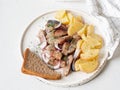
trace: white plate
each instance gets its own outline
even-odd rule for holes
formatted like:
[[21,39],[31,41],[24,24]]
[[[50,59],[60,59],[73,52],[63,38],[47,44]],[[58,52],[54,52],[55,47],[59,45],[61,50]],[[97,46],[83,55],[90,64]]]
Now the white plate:
[[[53,85],[58,86],[66,87],[73,86],[81,85],[91,80],[96,76],[98,75],[105,65],[107,60],[108,55],[107,44],[107,38],[105,37],[108,37],[107,33],[104,32],[108,30],[107,29],[102,20],[100,20],[95,17],[85,13],[81,11],[76,11],[68,10],[75,15],[79,15],[83,17],[83,19],[86,23],[91,24],[95,26],[95,32],[103,37],[104,41],[104,44],[101,50],[100,55],[100,59],[99,57],[100,63],[100,64],[97,70],[92,73],[88,74],[85,73],[80,71],[78,72],[73,72],[66,77],[61,78],[63,79],[57,80],[48,80],[38,77],[36,78],[43,82],[49,84]],[[35,50],[35,44],[38,43],[37,38],[38,37],[36,37],[40,29],[44,29],[46,27],[44,27],[46,23],[46,21],[50,19],[54,19],[55,13],[57,11],[50,11],[52,12],[48,12],[42,15],[41,15],[38,17],[31,23],[30,24],[27,28],[23,34],[21,42],[21,53],[23,57],[23,53],[25,49],[29,47],[29,48],[33,50],[34,48]]]

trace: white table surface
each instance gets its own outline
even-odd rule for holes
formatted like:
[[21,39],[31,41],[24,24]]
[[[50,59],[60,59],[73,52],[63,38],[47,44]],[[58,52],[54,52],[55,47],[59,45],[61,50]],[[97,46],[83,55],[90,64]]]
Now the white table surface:
[[22,58],[20,52],[20,42],[23,32],[29,23],[38,16],[43,13],[50,10],[59,9],[63,8],[66,9],[75,9],[79,10],[79,9],[87,12],[89,9],[89,7],[85,4],[85,0],[81,0],[81,2],[56,2],[56,0],[0,0],[0,90],[75,90],[73,89],[80,90],[120,90],[120,44],[119,46],[113,57],[113,59],[108,62],[108,64],[100,75],[96,78],[90,82],[81,86],[69,88],[54,87],[54,86],[47,85],[28,75],[22,74],[21,72]]

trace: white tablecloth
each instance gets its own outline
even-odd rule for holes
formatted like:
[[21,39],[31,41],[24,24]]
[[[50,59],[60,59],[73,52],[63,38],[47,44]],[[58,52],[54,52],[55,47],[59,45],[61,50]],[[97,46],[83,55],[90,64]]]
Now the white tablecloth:
[[20,52],[20,42],[23,32],[29,23],[38,16],[43,13],[50,10],[59,9],[63,8],[66,9],[71,9],[82,10],[86,12],[88,12],[89,8],[87,5],[85,0],[81,0],[80,2],[56,2],[56,0],[0,0],[0,90],[72,90],[76,89],[83,90],[114,90],[119,90],[120,88],[119,84],[120,82],[120,55],[119,50],[120,52],[120,45],[117,49],[113,57],[114,58],[110,60],[108,64],[100,75],[96,78],[90,82],[84,85],[76,87],[70,88],[64,88],[47,85],[28,75],[25,75],[21,73],[22,58]]

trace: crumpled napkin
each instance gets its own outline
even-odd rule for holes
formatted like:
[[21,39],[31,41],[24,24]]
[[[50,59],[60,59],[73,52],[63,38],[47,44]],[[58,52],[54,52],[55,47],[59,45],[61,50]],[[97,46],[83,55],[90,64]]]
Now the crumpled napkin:
[[92,15],[97,16],[101,16],[107,19],[108,22],[110,27],[111,28],[109,32],[108,32],[111,38],[110,44],[108,48],[109,52],[109,56],[108,59],[111,59],[120,41],[120,0],[87,0],[87,5],[89,6],[89,10]]

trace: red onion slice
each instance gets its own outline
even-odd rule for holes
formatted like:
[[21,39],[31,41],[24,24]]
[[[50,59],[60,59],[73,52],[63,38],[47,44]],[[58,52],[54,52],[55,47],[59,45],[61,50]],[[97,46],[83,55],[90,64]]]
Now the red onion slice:
[[40,43],[40,48],[42,49],[46,47],[47,45],[47,41],[45,36],[45,32],[42,30],[41,30],[38,35],[38,36]]
[[45,63],[48,63],[49,62],[49,58],[45,56],[47,55],[43,54],[42,53],[42,58]]
[[49,60],[50,54],[47,52],[43,52],[45,53],[41,53],[43,54],[41,55],[43,60],[50,68],[55,69],[59,69],[60,67],[60,61],[56,64],[58,65],[53,66],[49,64],[48,63],[50,59]]
[[60,67],[60,60],[57,65],[53,66],[49,64],[48,65],[49,67],[55,70],[55,69],[59,69]]
[[54,44],[56,49],[61,50],[63,50],[59,47],[58,43],[56,43]]
[[47,42],[45,41],[46,42],[41,42],[40,47],[42,49],[46,47],[47,46]]

